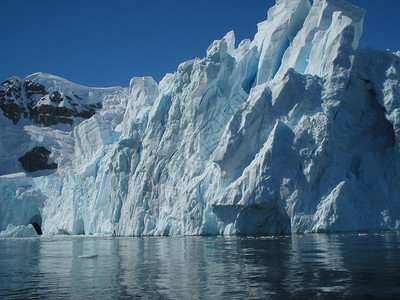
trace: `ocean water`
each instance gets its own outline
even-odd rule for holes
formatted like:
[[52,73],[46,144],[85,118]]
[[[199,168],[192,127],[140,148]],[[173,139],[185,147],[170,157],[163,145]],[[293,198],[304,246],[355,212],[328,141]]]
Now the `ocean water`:
[[[0,240],[0,299],[138,299],[326,299],[349,298],[353,299],[400,298],[400,233],[317,234],[295,235],[284,237],[157,237],[135,238],[67,237],[7,240]],[[95,255],[93,258],[77,258],[82,255]]]

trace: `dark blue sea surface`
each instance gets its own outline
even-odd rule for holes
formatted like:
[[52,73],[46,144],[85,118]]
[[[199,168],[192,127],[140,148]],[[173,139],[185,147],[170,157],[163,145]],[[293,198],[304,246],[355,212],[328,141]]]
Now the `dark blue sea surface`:
[[[355,234],[311,234],[282,237],[166,237],[138,238],[66,237],[10,240],[0,240],[0,299],[56,298],[87,299],[285,299],[392,298],[400,298],[400,234],[396,232]],[[91,258],[77,258],[82,255],[99,255]]]

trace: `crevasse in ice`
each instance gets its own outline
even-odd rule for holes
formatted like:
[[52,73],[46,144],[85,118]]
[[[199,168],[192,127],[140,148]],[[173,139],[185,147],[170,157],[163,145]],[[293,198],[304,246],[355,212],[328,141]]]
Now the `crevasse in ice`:
[[[132,78],[128,96],[118,89],[118,97],[108,93],[107,100],[94,116],[75,125],[70,133],[72,147],[54,174],[31,178],[0,178],[1,187],[12,196],[0,200],[1,230],[6,230],[7,224],[26,225],[39,213],[44,234],[166,235],[245,234],[277,234],[295,232],[314,232],[360,230],[399,229],[400,225],[400,151],[400,56],[396,53],[369,48],[359,50],[358,41],[361,36],[364,10],[341,0],[314,0],[312,6],[308,0],[277,0],[275,6],[269,10],[267,20],[259,24],[253,41],[243,40],[236,49],[234,32],[230,32],[220,40],[214,41],[207,50],[206,57],[181,63],[174,74],[167,74],[158,84],[150,77]],[[3,214],[11,205],[15,211],[28,208],[34,211],[24,218]],[[31,193],[29,204],[19,205],[26,193]]]

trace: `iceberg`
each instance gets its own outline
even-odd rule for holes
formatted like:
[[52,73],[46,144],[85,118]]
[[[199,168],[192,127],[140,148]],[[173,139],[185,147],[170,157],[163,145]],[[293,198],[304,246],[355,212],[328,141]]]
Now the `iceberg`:
[[[50,124],[37,121],[41,118],[33,117],[23,97],[13,102],[26,109],[14,125],[10,108],[4,109],[0,121],[6,123],[9,129],[2,132],[1,152],[16,146],[13,165],[3,165],[3,174],[23,171],[16,160],[35,146],[49,149],[48,164],[57,163],[57,169],[20,177],[0,178],[0,188],[7,189],[9,197],[0,198],[1,212],[14,211],[6,216],[1,215],[1,230],[6,230],[7,224],[28,226],[34,214],[39,216],[41,229],[45,235],[61,234],[110,235],[115,236],[281,234],[304,232],[320,232],[400,229],[400,81],[400,53],[357,47],[362,33],[364,10],[341,0],[283,0],[277,0],[276,5],[269,10],[267,20],[260,23],[254,39],[241,41],[237,47],[233,30],[211,44],[204,58],[197,58],[181,63],[174,74],[167,74],[158,84],[150,77],[132,78],[129,88],[94,89],[75,85],[57,77],[39,73],[28,78],[33,84],[37,79],[47,92],[36,97],[35,103],[59,107],[70,98],[79,101],[77,113],[68,117],[64,123]],[[3,138],[12,131],[24,142],[19,145],[3,142]],[[83,118],[79,112],[94,104],[95,108]],[[0,102],[11,102],[13,89],[7,99],[0,93]],[[28,207],[34,212],[21,218]],[[50,94],[57,84],[58,95]],[[51,102],[50,95],[59,100]]]
[[38,237],[38,235],[34,227],[30,224],[27,226],[22,225],[16,226],[9,224],[6,229],[6,230],[0,232],[0,238],[27,238]]

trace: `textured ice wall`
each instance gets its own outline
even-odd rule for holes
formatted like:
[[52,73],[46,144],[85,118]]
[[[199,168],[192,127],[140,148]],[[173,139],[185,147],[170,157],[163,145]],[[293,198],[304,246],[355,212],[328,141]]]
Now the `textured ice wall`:
[[[55,232],[60,229],[71,233],[131,235],[279,233],[283,232],[398,228],[399,210],[397,206],[398,170],[393,162],[398,154],[395,130],[397,117],[385,118],[385,110],[391,115],[397,114],[383,105],[392,100],[384,100],[378,91],[384,90],[375,81],[388,76],[375,76],[375,69],[364,70],[368,52],[355,52],[362,31],[363,11],[343,1],[327,1],[319,0],[310,5],[308,1],[280,1],[268,12],[268,21],[262,22],[253,42],[243,40],[235,50],[233,32],[228,33],[222,40],[216,41],[208,48],[206,57],[182,63],[175,74],[168,74],[158,85],[150,78],[134,78],[131,83],[131,95],[121,127],[119,140],[114,142],[100,137],[88,146],[98,155],[78,156],[79,164],[70,176],[62,179],[61,197],[49,197],[44,211],[46,231]],[[63,226],[53,220],[55,206],[62,215],[63,207],[69,207],[68,219]],[[397,81],[398,56],[387,54],[387,64],[394,64],[392,72]],[[100,122],[88,121],[78,127],[77,132],[92,132],[91,126]],[[392,91],[398,83],[392,82],[388,90]],[[384,54],[374,52],[373,57]]]
[[[41,210],[46,199],[39,189],[35,187],[35,184],[32,178],[28,178],[24,173],[18,173],[10,175],[0,176],[0,232],[5,230],[12,231],[13,227],[8,228],[10,224],[15,225],[21,225],[26,226],[30,224],[36,223],[40,226],[42,223]],[[26,237],[31,230],[26,229],[24,234]],[[14,236],[19,234],[14,232]],[[32,227],[34,233],[36,236],[36,233]]]
[[398,54],[372,49],[356,49],[361,35],[364,11],[341,0],[314,0],[312,5],[306,0],[278,0],[276,6],[270,9],[267,20],[261,23],[253,41],[243,40],[236,49],[234,32],[230,32],[222,39],[211,43],[204,57],[181,63],[174,74],[167,74],[158,85],[151,77],[132,78],[129,99],[122,119],[112,110],[102,109],[99,114],[77,126],[74,131],[75,156],[71,166],[35,182],[46,197],[42,212],[43,229],[46,234],[58,233],[124,235],[229,234],[255,234],[323,231],[399,229],[400,211],[398,195],[400,190],[399,166],[400,110],[399,82],[400,60]]

